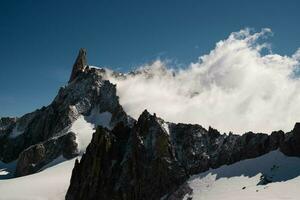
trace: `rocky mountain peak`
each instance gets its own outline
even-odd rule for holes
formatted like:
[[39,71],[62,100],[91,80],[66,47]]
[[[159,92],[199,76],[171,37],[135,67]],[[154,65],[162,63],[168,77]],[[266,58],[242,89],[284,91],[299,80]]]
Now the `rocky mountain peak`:
[[148,111],[146,108],[142,113],[139,118],[143,119],[144,118],[148,118],[152,116]]
[[293,133],[299,135],[300,137],[300,123],[298,122],[296,123],[295,124],[295,125],[293,129]]
[[79,73],[84,71],[86,66],[87,66],[86,50],[85,48],[81,48],[79,51],[78,55],[74,64],[73,67],[69,82],[71,82],[75,79],[78,74]]
[[[116,94],[116,86],[103,78],[103,69],[87,68],[86,49],[80,49],[78,56],[73,67],[72,73],[68,84],[61,88],[51,104],[19,118],[0,118],[0,161],[8,163],[17,160],[16,176],[22,176],[34,173],[55,159],[60,156],[69,159],[79,154],[84,152],[93,132],[93,126],[102,125],[108,128],[112,128],[121,121],[126,125],[134,122],[124,111],[122,107],[119,103],[118,97]],[[91,127],[89,130],[85,127]],[[82,141],[88,140],[86,143]]]

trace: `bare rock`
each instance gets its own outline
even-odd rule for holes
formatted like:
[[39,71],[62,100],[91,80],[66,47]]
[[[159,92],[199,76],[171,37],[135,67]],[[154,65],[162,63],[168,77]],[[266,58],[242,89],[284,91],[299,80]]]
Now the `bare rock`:
[[186,198],[191,199],[193,191],[188,186],[185,181],[192,175],[203,172],[211,168],[217,168],[226,164],[231,164],[246,159],[258,157],[282,146],[288,145],[290,151],[294,153],[298,152],[296,145],[298,145],[298,134],[300,126],[296,125],[289,138],[286,137],[282,131],[275,131],[271,135],[260,133],[248,132],[242,135],[228,134],[220,134],[217,130],[210,127],[208,130],[199,125],[167,123],[168,127],[166,129],[166,122],[145,110],[140,116],[138,120],[133,127],[128,127],[121,124],[111,131],[99,127],[94,135],[91,143],[81,161],[76,163],[72,174],[71,183],[66,196],[67,200],[111,199],[120,200],[139,199],[148,200],[157,199],[174,200]]
[[86,152],[81,161],[76,163],[72,174],[71,183],[66,196],[67,200],[83,199],[88,200],[97,199],[110,200],[108,199],[123,200],[159,199],[166,194],[175,191],[187,178],[184,170],[176,159],[168,136],[164,129],[161,127],[159,119],[145,111],[139,118],[138,122],[132,128],[119,125],[112,131],[99,127],[93,137],[92,141],[88,147]]
[[28,148],[21,153],[18,160],[16,169],[15,176],[22,176],[31,174],[36,172],[44,166],[52,161],[56,158],[62,155],[67,159],[71,159],[79,154],[77,147],[76,138],[75,134],[73,132],[69,132],[69,133],[60,137],[51,139],[39,144],[33,145]]
[[296,123],[293,130],[285,135],[284,141],[281,144],[280,149],[285,155],[292,156],[300,156],[300,123]]
[[82,48],[79,51],[79,53],[73,66],[72,72],[70,77],[69,82],[71,82],[77,77],[79,73],[84,71],[85,67],[87,66],[86,49]]
[[[57,95],[51,104],[35,111],[27,114],[19,118],[1,118],[0,123],[0,160],[4,162],[11,162],[18,159],[18,176],[25,175],[29,173],[33,173],[58,156],[62,155],[67,158],[71,158],[78,153],[74,150],[78,147],[74,140],[76,134],[68,133],[73,122],[80,116],[88,116],[94,110],[100,113],[105,112],[111,113],[112,117],[109,123],[110,128],[121,122],[127,125],[133,124],[134,120],[125,113],[116,94],[116,86],[103,78],[104,69],[87,68],[86,49],[81,49],[74,65],[72,75],[75,78],[65,86],[61,87]],[[32,147],[42,144],[46,150],[46,156],[40,158],[39,161],[34,160],[32,156],[36,150]],[[35,167],[28,167],[33,164]]]

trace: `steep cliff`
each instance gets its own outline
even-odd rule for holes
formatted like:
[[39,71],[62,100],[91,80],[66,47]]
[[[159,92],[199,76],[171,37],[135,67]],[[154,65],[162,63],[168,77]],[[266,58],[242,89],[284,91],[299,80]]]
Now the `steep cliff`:
[[289,133],[285,134],[281,131],[274,132],[270,135],[260,133],[256,133],[249,132],[242,135],[226,134],[221,134],[216,130],[211,127],[207,130],[199,125],[168,123],[161,119],[144,111],[132,128],[125,126],[121,124],[115,127],[112,131],[99,127],[95,133],[86,153],[82,156],[81,162],[77,161],[73,170],[70,187],[66,196],[66,200],[118,199],[126,200],[143,199],[148,200],[161,199],[182,199],[187,194],[192,192],[185,182],[191,175],[206,171],[211,168],[217,168],[226,164],[231,164],[241,160],[258,157],[278,148],[290,155],[299,155],[300,151],[296,147],[299,141],[298,136],[298,124],[296,124],[294,129]]

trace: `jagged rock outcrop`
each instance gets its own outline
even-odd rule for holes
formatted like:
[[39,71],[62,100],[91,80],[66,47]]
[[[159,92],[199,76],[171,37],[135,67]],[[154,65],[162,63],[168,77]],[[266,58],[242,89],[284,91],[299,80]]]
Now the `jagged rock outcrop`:
[[82,48],[79,51],[79,53],[73,67],[72,72],[70,77],[69,82],[72,82],[79,74],[79,73],[84,71],[87,66],[86,49]]
[[161,126],[159,119],[145,111],[139,118],[137,123],[131,128],[120,125],[111,131],[99,127],[94,135],[91,143],[88,147],[80,162],[76,162],[71,179],[71,184],[66,197],[67,200],[80,199],[117,199],[131,200],[150,199],[158,199],[167,193],[176,190],[177,186],[181,184],[186,180],[187,176],[183,168],[177,160],[174,154],[174,150],[170,142],[168,134],[165,129]]
[[208,170],[210,168],[216,168],[225,164],[231,164],[238,161],[249,158],[253,158],[264,154],[270,151],[278,148],[283,138],[283,132],[275,132],[270,135],[258,133],[257,134],[250,132],[246,133],[241,136],[232,134],[221,134],[216,130],[210,127],[208,131],[199,125],[183,124],[170,124],[170,134],[172,139],[172,143],[176,151],[176,156],[188,172],[190,174],[194,174]]
[[96,133],[94,133],[93,139],[81,161],[76,163],[73,172],[69,189],[66,196],[66,200],[121,199],[141,199],[145,200],[164,199],[171,199],[169,200],[182,199],[187,194],[191,194],[192,190],[184,183],[191,175],[206,171],[210,168],[217,168],[222,165],[229,164],[245,159],[257,157],[279,148],[288,155],[300,155],[298,146],[299,138],[299,124],[296,124],[294,130],[285,135],[282,131],[277,131],[269,135],[261,133],[256,133],[249,132],[242,135],[228,134],[221,134],[216,130],[211,127],[207,130],[199,125],[166,123],[161,119],[144,111],[139,118],[137,122],[132,128],[121,126],[117,127],[111,131],[99,127]]
[[[113,127],[119,122],[126,124],[130,124],[134,121],[124,111],[119,102],[116,92],[116,87],[107,80],[102,78],[104,69],[96,69],[87,67],[86,55],[86,51],[81,49],[74,65],[70,81],[66,86],[60,88],[58,94],[50,105],[42,108],[16,119],[1,118],[0,123],[0,160],[4,162],[10,162],[19,159],[16,175],[20,176],[36,172],[44,165],[50,162],[61,154],[68,158],[76,155],[73,143],[66,143],[62,142],[65,135],[69,133],[73,123],[81,116],[88,116],[92,113],[108,113],[112,116],[109,120],[109,126]],[[45,147],[45,153],[40,149]],[[75,137],[79,134],[75,132]]]
[[296,123],[293,130],[285,135],[285,137],[283,141],[280,146],[280,150],[285,154],[289,156],[296,156],[300,157],[300,123]]
[[4,118],[0,118],[0,129],[1,131],[7,129],[12,125],[15,123],[16,123],[17,118],[13,117],[2,117]]
[[78,145],[76,142],[76,136],[74,132],[70,132],[65,135],[61,136],[57,138],[52,138],[44,142],[33,145],[23,151],[19,156],[19,157],[15,174],[17,177],[33,173],[37,171],[48,163],[61,155],[67,159],[73,158],[79,154],[78,148],[77,150]]
[[4,118],[0,118],[0,139],[11,132],[12,131],[15,124],[17,120],[17,118],[13,117],[2,117]]

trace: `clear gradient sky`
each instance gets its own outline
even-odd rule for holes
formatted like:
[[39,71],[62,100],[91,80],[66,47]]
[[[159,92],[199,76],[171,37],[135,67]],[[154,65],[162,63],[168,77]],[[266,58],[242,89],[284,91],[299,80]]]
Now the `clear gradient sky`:
[[300,45],[300,1],[266,0],[253,0],[249,1],[233,0],[220,1],[214,0],[141,0],[129,1],[101,0],[96,1],[88,0],[50,0],[46,1],[34,0],[1,0],[0,5],[0,96],[0,116],[18,116],[50,103],[56,94],[60,86],[64,85],[67,81],[79,47],[87,47],[89,64],[100,66],[105,66],[122,71],[127,71],[141,64],[160,58],[174,60],[179,63],[186,64],[196,60],[200,56],[214,48],[216,42],[227,37],[230,33],[248,27],[258,30],[264,27],[272,28],[274,35],[270,40],[274,52],[285,55],[290,55],[295,52]]

